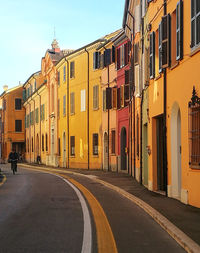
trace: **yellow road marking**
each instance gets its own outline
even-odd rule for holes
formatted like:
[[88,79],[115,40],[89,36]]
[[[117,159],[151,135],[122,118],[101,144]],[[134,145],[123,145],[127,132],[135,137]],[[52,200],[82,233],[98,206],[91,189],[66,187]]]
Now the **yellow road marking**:
[[82,185],[73,179],[65,175],[59,173],[60,175],[68,180],[73,184],[83,193],[87,200],[89,204],[92,211],[96,227],[97,236],[98,248],[98,252],[101,253],[118,253],[115,240],[109,223],[103,209],[100,204],[91,192],[89,191]]
[[[83,194],[86,198],[92,211],[96,227],[97,238],[98,248],[98,253],[116,253],[118,252],[113,234],[109,223],[103,209],[100,204],[91,192],[89,191],[82,185],[68,176],[65,175],[63,171],[60,170],[43,168],[42,169],[38,168],[27,168],[30,170],[40,171],[43,172],[55,174],[59,175],[65,178],[77,187]],[[74,173],[69,173],[72,174]]]
[[6,176],[3,174],[2,173],[3,179],[1,183],[0,184],[1,187],[5,182],[6,180]]

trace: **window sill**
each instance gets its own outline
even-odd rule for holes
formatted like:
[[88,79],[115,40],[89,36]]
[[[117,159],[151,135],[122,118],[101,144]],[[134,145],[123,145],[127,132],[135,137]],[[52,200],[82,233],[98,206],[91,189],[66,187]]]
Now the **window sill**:
[[72,158],[75,158],[75,155],[71,155],[68,157]]
[[171,66],[170,70],[176,69],[175,68],[179,65],[179,61],[177,62],[172,66]]
[[75,115],[75,113],[70,113],[70,117],[71,116]]
[[196,165],[190,165],[190,169],[195,170],[193,169],[197,170],[200,170],[200,166]]
[[200,45],[197,46],[193,48],[195,49],[191,49],[190,57],[191,57],[200,51]]
[[99,155],[97,154],[93,154],[94,159],[95,158],[99,158]]
[[98,108],[93,108],[93,111],[98,111],[100,109]]
[[160,79],[161,75],[160,73],[159,75],[157,75],[154,79],[155,81],[159,79]]

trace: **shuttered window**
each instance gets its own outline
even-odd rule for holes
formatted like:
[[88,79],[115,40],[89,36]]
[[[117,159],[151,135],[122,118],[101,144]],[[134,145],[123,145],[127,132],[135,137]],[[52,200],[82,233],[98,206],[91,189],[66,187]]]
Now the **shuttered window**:
[[199,0],[191,0],[191,48],[195,48],[199,46],[200,44],[200,4]]
[[111,49],[106,49],[104,52],[104,67],[109,66],[111,63]]
[[99,134],[95,133],[93,135],[93,155],[98,155],[98,135]]
[[125,84],[124,87],[124,98],[125,102],[129,102],[130,98],[130,88],[129,84]]
[[112,107],[112,88],[108,87],[107,89],[106,87],[106,109],[111,109]]
[[75,136],[70,136],[70,154],[71,156],[75,156]]
[[70,94],[70,112],[71,116],[73,114],[75,114],[75,93],[73,92],[71,93]]
[[70,63],[70,78],[74,78],[75,76],[75,62],[73,61],[71,62]]
[[183,2],[182,0],[178,2],[176,9],[176,60],[181,60],[183,57]]
[[150,35],[150,66],[149,64],[150,72],[150,79],[154,78],[155,76],[155,32],[152,32]]
[[124,85],[121,85],[120,88],[120,103],[121,107],[124,107]]
[[35,122],[38,123],[39,121],[39,110],[40,109],[36,108],[35,113]]
[[26,101],[26,90],[24,88],[23,93],[23,101]]
[[106,90],[103,90],[103,110],[105,113],[106,109]]
[[58,155],[60,156],[61,155],[61,151],[60,138],[58,138]]
[[129,84],[129,79],[130,73],[129,75],[129,70],[125,70],[125,84]]
[[158,30],[158,47],[159,61],[159,73],[163,72],[162,71],[162,26],[160,22]]
[[120,52],[120,48],[118,48],[117,51],[117,70],[121,69],[120,68],[120,59],[121,57]]
[[48,151],[48,135],[46,133],[45,137],[46,147],[46,151]]
[[112,61],[114,64],[115,60],[115,46],[112,46]]
[[99,108],[99,85],[95,85],[94,87],[93,85],[93,110],[98,110]]
[[139,54],[138,56],[139,50],[138,51],[139,47],[139,44],[137,43],[135,44],[134,45],[134,63],[137,64],[139,63]]
[[21,110],[22,106],[20,105],[22,105],[21,100],[21,98],[16,98],[15,101],[15,110]]
[[166,67],[170,66],[170,42],[171,24],[171,18],[169,14],[163,17],[162,18],[162,50],[162,68],[166,68]]
[[42,133],[42,150],[44,153],[44,135]]
[[63,69],[63,82],[67,81],[66,80],[66,66],[64,66]]
[[66,115],[66,95],[64,95],[63,98],[63,117],[67,116]]
[[43,105],[45,104],[41,105],[40,110],[40,117],[41,121],[45,120],[45,105]]
[[95,70],[100,68],[100,54],[101,56],[100,52],[94,52],[93,55],[93,69]]
[[128,63],[128,43],[124,44],[124,65],[126,66]]
[[117,87],[113,87],[112,90],[112,107],[113,109],[117,109]]
[[22,120],[15,120],[15,132],[22,132]]
[[120,109],[121,107],[121,94],[120,90],[122,89],[118,88],[117,89],[117,109]]

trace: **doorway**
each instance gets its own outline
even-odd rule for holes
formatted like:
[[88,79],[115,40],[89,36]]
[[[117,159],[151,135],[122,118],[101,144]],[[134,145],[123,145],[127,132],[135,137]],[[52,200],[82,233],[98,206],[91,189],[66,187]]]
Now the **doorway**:
[[146,186],[148,186],[148,154],[147,150],[148,142],[148,127],[146,123],[144,126],[143,124],[143,142],[144,140],[143,149],[143,184]]
[[66,136],[64,131],[63,136],[63,167],[66,168]]
[[108,135],[106,131],[104,134],[104,148],[103,152],[104,156],[103,163],[103,168],[104,170],[108,170]]
[[173,108],[172,106],[171,121],[171,172],[172,192],[172,197],[179,199],[181,198],[181,176],[182,178],[181,171],[181,122],[181,116],[180,109],[177,103],[174,103]]

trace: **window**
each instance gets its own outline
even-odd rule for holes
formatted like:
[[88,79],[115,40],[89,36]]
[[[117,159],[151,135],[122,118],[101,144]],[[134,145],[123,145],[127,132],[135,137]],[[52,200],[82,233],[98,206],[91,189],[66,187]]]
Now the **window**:
[[29,154],[29,139],[27,137],[27,148]]
[[71,93],[70,94],[70,113],[71,115],[75,114],[75,93],[73,92]]
[[199,46],[200,44],[200,4],[199,0],[191,0],[191,48],[193,49]]
[[81,112],[85,111],[86,109],[86,90],[84,89],[85,90],[81,90]]
[[37,87],[37,83],[35,79],[34,86],[34,91],[36,91]]
[[170,66],[170,49],[170,45],[171,23],[171,18],[169,14],[163,17],[162,18],[162,24],[161,22],[162,27],[161,30],[162,28],[162,68],[166,68],[166,67]]
[[64,95],[63,98],[63,117],[67,116],[66,115],[66,95]]
[[115,130],[112,130],[111,133],[111,153],[114,154],[115,154]]
[[124,67],[124,46],[123,44],[120,48],[120,57],[121,55],[120,60],[120,68]]
[[70,136],[70,152],[71,156],[75,156],[75,136]]
[[34,112],[32,112],[34,111],[30,112],[30,125],[34,125]]
[[48,151],[48,135],[46,133],[45,137],[46,147],[46,151]]
[[39,110],[40,109],[36,108],[35,113],[35,122],[38,123],[39,121]]
[[[183,57],[183,2],[184,1],[180,0],[177,5],[176,10],[176,60],[181,60]],[[199,25],[199,29],[200,31],[200,27]],[[200,9],[199,10],[200,12]],[[200,35],[200,32],[199,33]]]
[[3,100],[3,110],[6,111],[6,100]]
[[44,153],[44,135],[42,133],[42,150]]
[[70,62],[70,78],[74,78],[75,76],[75,65],[74,61],[72,62]]
[[15,110],[21,110],[22,106],[20,105],[22,105],[21,100],[21,98],[16,98],[15,101]]
[[152,32],[150,35],[150,66],[149,64],[150,68],[150,79],[154,78],[155,76],[155,32]]
[[98,135],[99,134],[95,133],[93,135],[93,155],[98,155]]
[[188,105],[189,107],[189,154],[190,152],[189,159],[189,163],[190,167],[196,169],[200,169],[200,98],[197,96],[196,91],[194,86],[193,91],[193,95],[191,100]]
[[23,89],[23,93],[22,98],[23,96],[23,101],[27,100],[26,99],[26,91],[27,90]]
[[67,81],[66,80],[66,66],[64,66],[63,69],[63,82]]
[[104,67],[109,66],[111,63],[111,49],[106,49],[104,52]]
[[107,89],[106,87],[106,110],[109,109],[113,108],[112,107],[112,88],[108,87]]
[[120,107],[124,107],[124,85],[121,85],[120,88]]
[[113,87],[112,90],[112,107],[113,109],[117,109],[117,87]]
[[22,132],[22,120],[15,120],[15,132]]
[[41,105],[40,110],[40,117],[41,121],[45,120],[45,105],[43,105],[45,104]]
[[135,44],[134,45],[134,63],[137,64],[139,63],[139,54],[138,56],[139,48],[139,44],[137,43]]
[[94,52],[93,55],[93,69],[95,70],[100,68],[100,54],[101,56],[100,52]]
[[99,109],[99,86],[97,85],[95,86],[93,86],[93,109],[95,110]]
[[58,112],[57,110],[58,118],[60,118],[60,99],[58,99],[58,103],[57,108]]
[[136,137],[137,139],[136,138],[137,142],[136,151],[138,159],[139,159],[139,117],[137,113],[136,123],[136,127],[137,135]]
[[57,76],[58,85],[60,85],[60,71],[58,71]]
[[160,22],[158,30],[158,53],[159,67],[159,73],[163,72],[162,71],[162,27]]

